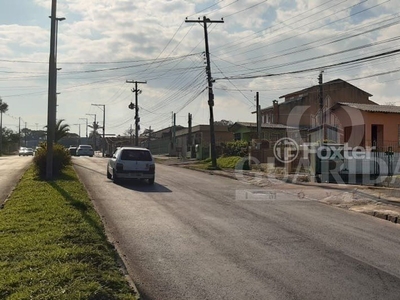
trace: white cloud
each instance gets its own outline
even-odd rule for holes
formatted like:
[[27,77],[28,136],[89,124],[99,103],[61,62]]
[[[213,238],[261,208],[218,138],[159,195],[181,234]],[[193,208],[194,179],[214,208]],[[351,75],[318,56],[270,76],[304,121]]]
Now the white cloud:
[[[215,21],[225,16],[224,24],[209,24],[209,43],[212,62],[211,66],[214,78],[244,74],[254,75],[285,72],[321,66],[379,53],[397,46],[397,41],[301,63],[296,61],[337,52],[369,43],[398,37],[399,25],[333,43],[327,42],[362,32],[400,11],[394,0],[379,6],[380,0],[367,1],[363,6],[356,0],[335,2],[298,0],[294,1],[270,0],[250,8],[262,1],[257,0],[221,2],[213,6],[216,1],[193,1],[175,0],[171,1],[73,0],[58,0],[57,16],[67,18],[58,25],[58,63],[63,69],[59,72],[58,89],[61,93],[59,97],[60,115],[70,123],[75,123],[87,113],[102,113],[90,103],[103,103],[107,105],[109,128],[120,134],[132,123],[132,112],[126,108],[133,96],[130,91],[132,85],[124,84],[125,80],[148,80],[140,97],[142,121],[145,126],[169,126],[171,122],[171,112],[178,110],[197,93],[200,88],[206,86],[204,69],[204,57],[196,56],[174,61],[164,62],[159,60],[185,55],[204,52],[204,32],[201,24],[184,22],[186,17],[194,20],[205,15]],[[7,79],[0,74],[0,87],[3,99],[10,105],[10,115],[21,116],[30,124],[46,123],[47,79],[49,48],[49,29],[41,24],[26,26],[20,24],[0,25],[0,50],[4,59],[43,62],[42,64],[25,64],[0,61],[0,69],[19,73],[9,74]],[[271,101],[286,93],[316,84],[318,71],[292,75],[231,81],[219,80],[215,83],[215,119],[253,120],[251,103],[256,91],[260,91],[262,106],[271,106]],[[325,70],[325,81],[340,78],[351,80],[398,68],[399,60],[394,56],[389,60],[382,59],[376,62]],[[397,101],[395,77],[400,77],[398,73],[350,82],[374,95],[373,100],[386,102]],[[183,121],[189,110],[196,111],[196,123],[208,123],[207,96],[206,92],[178,113]],[[35,0],[36,4],[51,11],[51,0]],[[29,93],[29,89],[18,91],[21,81],[35,92],[46,91],[41,94]],[[28,110],[20,104],[36,103],[40,111]],[[112,61],[131,61],[125,64],[90,64],[87,62],[108,62]],[[5,97],[13,94],[27,94],[19,97]],[[365,12],[350,17],[356,10]],[[103,72],[92,72],[99,69],[111,69]],[[206,11],[195,13],[208,7]]]

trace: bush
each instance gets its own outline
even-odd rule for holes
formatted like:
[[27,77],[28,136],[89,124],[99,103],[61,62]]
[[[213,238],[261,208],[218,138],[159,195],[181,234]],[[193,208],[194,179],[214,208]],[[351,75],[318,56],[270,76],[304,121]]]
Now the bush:
[[237,141],[231,142],[227,142],[227,143],[222,145],[223,147],[223,155],[226,156],[235,156],[246,157],[244,156],[248,155],[248,142],[241,140]]
[[[58,176],[66,166],[71,164],[71,157],[67,149],[65,149],[62,145],[58,144],[54,144],[53,149],[53,176]],[[47,144],[43,142],[37,150],[35,155],[34,160],[35,169],[37,173],[41,178],[45,178],[46,174],[47,160]]]

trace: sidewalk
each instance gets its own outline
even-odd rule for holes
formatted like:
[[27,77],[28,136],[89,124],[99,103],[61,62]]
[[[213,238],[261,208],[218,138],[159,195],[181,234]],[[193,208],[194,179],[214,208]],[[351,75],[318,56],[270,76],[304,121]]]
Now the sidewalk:
[[188,159],[183,160],[175,157],[167,157],[155,156],[160,163],[172,166],[187,168],[212,175],[222,176],[246,182],[261,189],[269,188],[273,189],[277,189],[293,195],[297,195],[302,198],[306,198],[330,205],[356,212],[363,213],[396,223],[400,223],[400,188],[394,188],[344,184],[318,183],[307,182],[304,176],[298,176],[296,180],[290,180],[293,182],[286,182],[273,176],[260,171],[236,171],[232,169],[218,170],[205,170],[196,168],[196,160]]

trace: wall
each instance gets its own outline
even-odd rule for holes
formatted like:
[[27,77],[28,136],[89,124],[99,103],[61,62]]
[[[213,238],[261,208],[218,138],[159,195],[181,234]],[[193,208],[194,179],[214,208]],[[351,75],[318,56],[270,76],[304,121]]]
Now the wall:
[[[262,110],[262,116],[273,113],[274,115],[274,124],[283,124],[288,126],[313,127],[317,125],[313,123],[316,117],[318,125],[320,121],[318,116],[319,106],[319,88],[317,85],[306,90],[292,94],[285,98],[284,102],[280,103],[278,107],[278,113],[272,106],[270,110]],[[336,102],[342,102],[371,104],[369,98],[369,94],[343,81],[339,81],[332,83],[327,83],[323,85],[323,91],[324,105],[325,109],[332,107]]]
[[345,140],[345,142],[349,142],[349,146],[353,147],[359,145],[357,142],[361,140],[364,135],[364,140],[361,146],[370,147],[372,146],[371,133],[371,125],[383,125],[383,146],[391,146],[396,148],[392,151],[400,151],[399,143],[398,130],[400,123],[400,114],[392,113],[377,113],[361,111],[354,108],[343,106],[341,106],[333,111],[340,122],[341,128],[351,127],[353,128],[353,132],[351,140]]

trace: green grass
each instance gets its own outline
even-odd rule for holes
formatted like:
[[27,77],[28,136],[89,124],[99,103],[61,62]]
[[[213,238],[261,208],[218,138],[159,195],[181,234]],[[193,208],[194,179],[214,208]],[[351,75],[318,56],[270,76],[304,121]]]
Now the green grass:
[[228,157],[221,157],[217,159],[217,164],[220,168],[227,169],[234,169],[236,165],[242,158],[243,157],[235,156],[230,156]]
[[[242,159],[242,157],[236,156],[231,156],[229,157],[223,157],[217,158],[217,165],[219,169],[235,169],[236,163]],[[207,159],[200,161],[197,162],[191,166],[191,167],[199,169],[205,169],[203,170],[211,169],[211,160],[212,159],[208,158]]]
[[25,174],[0,213],[0,299],[137,299],[119,267],[116,252],[112,245],[107,241],[103,225],[99,217],[93,207],[84,187],[79,181],[72,167],[68,167],[59,179],[49,182],[38,180],[32,166]]

